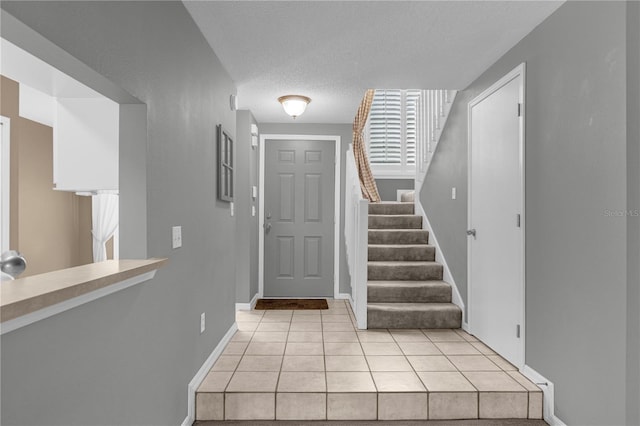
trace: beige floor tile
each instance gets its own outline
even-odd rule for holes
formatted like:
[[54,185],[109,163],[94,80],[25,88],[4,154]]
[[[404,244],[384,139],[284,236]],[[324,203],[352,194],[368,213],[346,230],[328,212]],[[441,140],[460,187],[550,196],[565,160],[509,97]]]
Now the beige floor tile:
[[360,343],[346,342],[325,342],[324,347],[325,355],[362,355],[363,353],[361,348]]
[[543,394],[540,390],[540,392],[528,392],[529,399],[528,408],[528,419],[542,419],[543,415]]
[[258,322],[262,319],[263,313],[254,313],[254,311],[239,311],[237,312],[236,313],[236,321],[239,322]]
[[196,420],[224,420],[224,393],[196,393]]
[[319,316],[323,310],[294,310],[293,313],[293,317],[300,316]]
[[295,342],[302,343],[307,342],[307,343],[311,342],[320,343],[323,341],[323,336],[322,332],[316,331],[306,331],[308,332],[303,331],[299,332],[300,331],[289,331],[287,342]]
[[516,371],[507,371],[507,374],[515,380],[528,391],[536,392],[540,392],[542,390],[522,374]]
[[480,392],[479,397],[479,416],[481,419],[504,418],[527,418],[528,410],[528,400],[527,393],[523,392],[501,393],[503,392]]
[[279,373],[277,372],[235,372],[226,388],[226,392],[275,392]]
[[268,332],[281,331],[288,332],[290,327],[290,322],[261,322],[256,329],[257,332]]
[[378,420],[428,420],[428,395],[425,391],[424,393],[378,393]]
[[265,310],[265,312],[263,318],[274,317],[290,317],[292,316],[294,311],[292,310]]
[[475,342],[479,341],[476,337],[461,329],[456,329],[455,331],[466,341],[471,342]]
[[229,342],[225,348],[222,354],[223,355],[242,355],[245,351],[249,343],[250,342]]
[[394,342],[394,340],[390,333],[386,330],[371,330],[367,331],[358,331],[357,334],[358,337],[361,342],[392,343]]
[[322,315],[323,317],[327,316],[340,315],[345,315],[345,316],[349,314],[348,310],[346,308],[342,309],[334,308],[336,309],[325,310],[327,311],[322,311]]
[[353,331],[356,329],[355,328],[351,322],[323,322],[322,327],[323,331]]
[[451,355],[447,358],[461,371],[501,371],[499,367],[483,355]]
[[454,330],[430,329],[425,329],[424,332],[429,339],[434,342],[457,342],[455,341],[463,342],[466,340],[461,336]]
[[283,356],[259,355],[245,355],[240,362],[236,371],[252,372],[271,371],[280,371]]
[[245,355],[283,355],[286,343],[282,342],[251,342],[247,348]]
[[327,396],[325,393],[278,393],[276,396],[276,420],[294,420],[299,421],[322,420],[326,420],[326,408],[327,404],[326,400]]
[[282,371],[280,375],[277,388],[277,392],[326,392],[325,372],[288,372]]
[[386,372],[395,371],[413,371],[413,369],[409,363],[404,356],[366,356],[367,362],[370,368],[370,371],[388,371]]
[[429,392],[475,392],[476,390],[470,382],[459,372],[419,372],[418,375]]
[[198,392],[224,392],[227,385],[233,374],[233,372],[214,372],[212,371],[207,374],[198,388]]
[[282,365],[282,371],[300,371],[305,372],[320,371],[324,371],[324,356],[285,356]]
[[323,328],[322,327],[322,323],[318,321],[319,322],[292,322],[290,326],[290,332],[299,332],[310,331],[321,332]]
[[321,317],[320,315],[302,315],[296,316],[294,315],[291,322],[294,323],[320,323],[322,322]]
[[259,323],[257,322],[246,322],[238,321],[237,323],[238,329],[239,331],[252,332],[256,330]]
[[423,342],[399,342],[398,344],[405,355],[441,355],[441,351],[435,345],[435,344],[428,341]]
[[327,387],[327,391],[332,393],[353,392],[377,392],[370,372],[326,372]]
[[346,313],[343,315],[322,315],[322,322],[325,323],[350,323],[351,321],[349,317]]
[[324,355],[322,343],[306,342],[301,343],[295,342],[288,342],[286,348],[285,355]]
[[442,353],[446,355],[480,355],[480,352],[469,343],[467,342],[436,342],[435,344]]
[[377,393],[329,393],[327,396],[327,420],[377,420]]
[[490,348],[481,342],[472,342],[474,341],[470,342],[478,351],[484,355],[496,355],[496,353]]
[[354,331],[338,331],[334,332],[330,331],[324,331],[323,334],[323,338],[325,342],[359,342],[357,335]]
[[388,343],[366,342],[362,342],[361,344],[365,354],[368,355],[401,355],[403,354],[398,344],[394,343]]
[[431,355],[427,356],[407,356],[408,360],[413,367],[415,371],[419,372],[422,371],[457,371],[456,367],[451,363],[447,357],[440,355]]
[[426,392],[426,390],[416,373],[412,372],[371,372],[376,386],[379,392]]
[[237,331],[232,338],[231,341],[236,342],[246,342],[250,341],[254,333],[255,332],[249,331]]
[[466,378],[481,392],[524,392],[527,390],[523,387],[510,376],[504,372],[499,371],[497,372],[463,372]]
[[476,392],[433,392],[429,394],[429,419],[437,420],[454,419],[474,419],[478,418],[478,396]]
[[428,340],[424,333],[419,330],[412,330],[409,329],[405,330],[390,330],[390,334],[392,335],[396,342],[428,342]]
[[354,371],[352,372],[361,371],[368,372],[369,370],[365,357],[361,355],[357,356],[339,356],[325,355],[326,371]]
[[225,420],[275,420],[275,393],[229,393],[225,395]]
[[292,319],[291,315],[287,315],[289,316],[266,316],[262,318],[261,323],[261,324],[268,323],[288,323],[292,321]]
[[215,363],[211,370],[212,371],[229,371],[233,372],[236,368],[242,356],[240,355],[221,355]]
[[286,342],[287,338],[288,332],[284,331],[276,332],[256,331],[253,336],[252,341],[255,342]]
[[502,369],[502,370],[507,371],[517,371],[517,368],[511,364],[503,358],[498,355],[487,355],[488,358]]

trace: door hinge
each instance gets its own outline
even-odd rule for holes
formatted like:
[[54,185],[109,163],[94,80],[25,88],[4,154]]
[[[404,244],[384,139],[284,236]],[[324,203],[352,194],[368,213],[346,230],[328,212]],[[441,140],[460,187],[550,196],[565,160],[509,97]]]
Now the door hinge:
[[517,105],[517,115],[518,117],[522,116],[522,105],[523,104],[519,103]]
[[521,226],[521,214],[517,214],[517,218],[516,223],[517,221],[517,227],[520,228]]
[[517,338],[520,338],[520,325],[518,324],[516,328],[516,334]]

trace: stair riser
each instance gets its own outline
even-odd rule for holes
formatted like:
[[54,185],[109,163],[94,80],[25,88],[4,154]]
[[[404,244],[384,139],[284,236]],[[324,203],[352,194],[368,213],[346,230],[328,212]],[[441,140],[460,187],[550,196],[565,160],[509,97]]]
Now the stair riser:
[[429,265],[400,265],[396,266],[382,265],[376,265],[368,264],[368,280],[372,281],[377,280],[385,280],[389,281],[398,280],[416,281],[437,280],[441,280],[443,272],[442,265],[437,264]]
[[440,288],[431,288],[417,287],[413,288],[409,286],[405,287],[388,287],[368,286],[368,303],[451,303],[451,288],[444,287]]
[[392,246],[382,247],[369,246],[368,251],[368,260],[373,261],[435,261],[435,250],[434,246],[420,245],[419,246],[401,247],[403,246],[395,247]]
[[452,310],[444,312],[435,312],[413,311],[395,312],[375,311],[369,310],[367,320],[368,328],[414,329],[417,328],[460,328],[461,324],[462,314],[460,310]]
[[368,223],[368,229],[422,229],[422,216],[373,216],[369,216]]
[[390,215],[410,215],[414,214],[414,203],[370,203],[369,206],[369,214]]
[[422,230],[414,230],[410,231],[398,230],[393,231],[379,230],[369,230],[368,235],[368,244],[428,244],[429,236],[428,231]]

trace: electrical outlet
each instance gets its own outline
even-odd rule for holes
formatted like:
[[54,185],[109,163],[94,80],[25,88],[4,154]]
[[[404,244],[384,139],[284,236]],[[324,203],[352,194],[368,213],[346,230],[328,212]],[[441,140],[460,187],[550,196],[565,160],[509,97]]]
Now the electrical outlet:
[[230,204],[230,216],[233,217],[235,212],[235,207],[233,202],[228,203]]
[[457,194],[456,187],[452,187],[451,192],[451,198],[452,200],[456,200],[457,196]]
[[181,226],[176,226],[172,227],[172,248],[174,249],[178,248],[182,246],[182,241]]
[[252,216],[256,216],[256,210],[255,205],[254,207],[252,204],[251,209]]
[[201,315],[200,320],[200,332],[201,334],[205,331],[206,325],[205,315],[204,311]]

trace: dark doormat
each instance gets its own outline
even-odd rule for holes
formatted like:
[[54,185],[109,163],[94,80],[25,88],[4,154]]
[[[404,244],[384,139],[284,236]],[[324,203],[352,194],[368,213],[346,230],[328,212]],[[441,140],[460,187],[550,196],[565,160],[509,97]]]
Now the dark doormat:
[[329,308],[326,299],[258,299],[254,309],[259,310],[325,310]]

